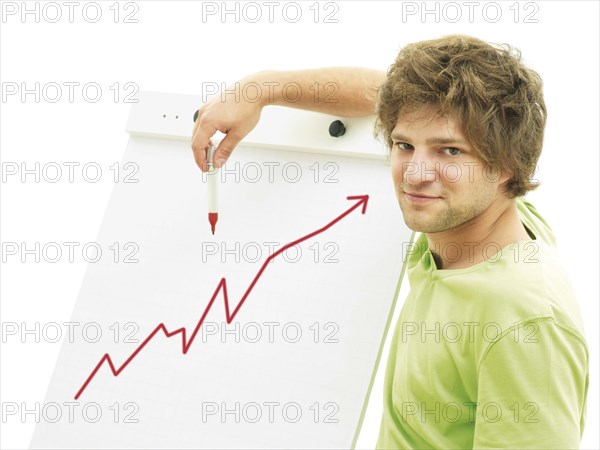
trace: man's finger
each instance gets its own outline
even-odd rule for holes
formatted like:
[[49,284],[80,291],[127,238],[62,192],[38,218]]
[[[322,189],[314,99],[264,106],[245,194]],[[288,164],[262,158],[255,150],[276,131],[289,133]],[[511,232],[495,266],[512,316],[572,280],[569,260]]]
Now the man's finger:
[[192,148],[194,153],[194,157],[197,164],[203,172],[207,172],[208,168],[207,154],[206,150],[210,142],[210,138],[216,133],[217,129],[213,126],[204,123],[198,126],[192,139]]
[[213,156],[213,160],[217,168],[219,168],[226,162],[233,151],[242,139],[236,135],[236,134],[230,131],[223,139],[219,144],[219,145]]

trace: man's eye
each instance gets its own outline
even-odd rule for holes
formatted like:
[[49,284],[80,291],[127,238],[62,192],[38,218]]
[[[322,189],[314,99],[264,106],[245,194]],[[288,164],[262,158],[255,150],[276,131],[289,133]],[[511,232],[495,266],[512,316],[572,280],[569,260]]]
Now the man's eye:
[[401,142],[397,142],[395,145],[401,150],[412,150],[412,145],[411,145],[407,143]]
[[447,154],[451,156],[456,156],[463,152],[460,149],[452,147],[447,147],[443,149]]

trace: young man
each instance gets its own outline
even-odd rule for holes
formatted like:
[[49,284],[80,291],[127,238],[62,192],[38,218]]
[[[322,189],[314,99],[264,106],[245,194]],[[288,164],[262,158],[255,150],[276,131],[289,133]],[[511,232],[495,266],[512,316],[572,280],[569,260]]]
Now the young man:
[[[212,101],[202,107],[195,127],[192,145],[197,163],[206,170],[206,146],[217,129],[227,134],[217,150],[215,161],[227,159],[236,145],[258,122],[262,107],[269,104],[287,105],[280,87],[293,80],[310,94],[290,106],[344,116],[377,114],[376,133],[382,135],[390,149],[392,175],[398,200],[406,225],[421,233],[410,253],[407,272],[411,288],[394,333],[385,375],[384,409],[377,448],[577,448],[583,431],[588,381],[588,352],[577,302],[555,248],[552,231],[523,195],[537,185],[531,180],[541,151],[546,114],[540,77],[521,63],[519,56],[508,47],[493,46],[468,36],[450,36],[405,46],[386,74],[366,69],[335,68],[295,72],[260,72],[240,82],[274,86],[259,104]],[[338,88],[337,103],[315,102],[309,87],[315,83],[333,82]]]

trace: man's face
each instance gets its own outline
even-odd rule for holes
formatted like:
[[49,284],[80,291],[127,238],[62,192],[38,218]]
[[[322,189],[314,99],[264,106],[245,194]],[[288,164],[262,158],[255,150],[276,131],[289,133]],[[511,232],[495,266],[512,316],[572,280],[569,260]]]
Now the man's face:
[[434,233],[450,230],[462,224],[471,223],[494,202],[505,198],[500,185],[510,177],[485,167],[482,161],[468,143],[460,128],[451,118],[440,116],[436,107],[425,105],[411,113],[401,114],[392,133],[393,147],[391,153],[391,167],[396,194],[407,226],[414,230],[427,233]]

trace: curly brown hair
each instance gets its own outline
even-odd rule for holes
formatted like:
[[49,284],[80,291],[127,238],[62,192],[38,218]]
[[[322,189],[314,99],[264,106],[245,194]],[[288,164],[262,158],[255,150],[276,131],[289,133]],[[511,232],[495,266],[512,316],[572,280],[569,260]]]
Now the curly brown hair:
[[537,187],[538,183],[531,180],[541,153],[547,113],[542,90],[542,80],[537,73],[522,64],[520,51],[506,44],[501,45],[491,44],[469,36],[451,35],[439,39],[417,42],[403,47],[387,73],[387,80],[379,87],[376,110],[377,116],[374,133],[376,137],[383,136],[388,147],[392,148],[391,134],[400,115],[426,104],[438,105],[441,114],[457,121],[470,144],[488,167],[509,172],[512,176],[505,184],[505,192],[510,197],[521,196]]

